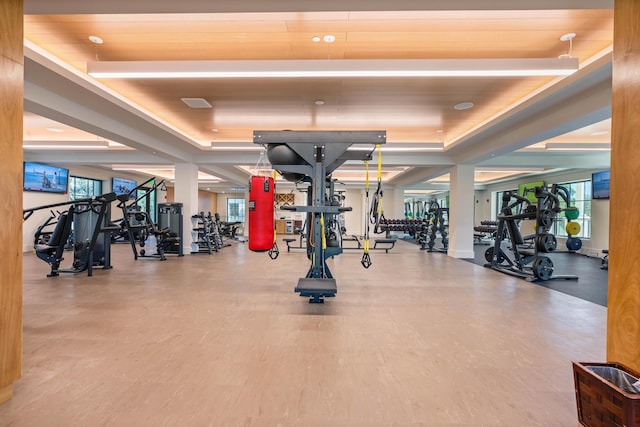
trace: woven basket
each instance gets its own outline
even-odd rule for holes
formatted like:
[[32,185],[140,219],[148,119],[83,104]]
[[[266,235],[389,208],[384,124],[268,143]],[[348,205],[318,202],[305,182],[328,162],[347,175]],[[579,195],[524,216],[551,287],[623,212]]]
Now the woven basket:
[[588,427],[640,427],[640,394],[630,393],[608,381],[591,371],[587,367],[608,367],[618,369],[636,378],[640,377],[637,373],[618,363],[595,363],[573,362],[573,367],[578,417],[581,424]]

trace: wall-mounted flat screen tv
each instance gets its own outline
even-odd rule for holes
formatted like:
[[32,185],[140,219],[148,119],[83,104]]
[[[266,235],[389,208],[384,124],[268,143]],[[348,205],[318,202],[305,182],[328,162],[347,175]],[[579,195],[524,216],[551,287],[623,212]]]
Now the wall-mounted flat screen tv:
[[[137,185],[137,181],[118,177],[112,177],[112,191],[117,195],[130,193]],[[135,195],[132,195],[131,197],[135,198]]]
[[69,169],[32,162],[24,162],[23,167],[23,189],[26,191],[32,191],[56,193],[64,194],[68,192]]
[[610,195],[610,171],[604,171],[600,172],[596,172],[592,174],[592,199],[609,199]]

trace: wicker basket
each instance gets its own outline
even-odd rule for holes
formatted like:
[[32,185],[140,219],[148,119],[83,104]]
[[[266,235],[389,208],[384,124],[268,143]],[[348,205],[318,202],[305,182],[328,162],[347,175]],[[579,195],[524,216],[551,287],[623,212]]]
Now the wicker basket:
[[595,363],[573,362],[573,367],[578,417],[581,424],[588,427],[640,427],[640,394],[634,394],[626,391],[586,368],[591,367],[608,367],[618,369],[636,378],[640,377],[637,373],[618,363]]

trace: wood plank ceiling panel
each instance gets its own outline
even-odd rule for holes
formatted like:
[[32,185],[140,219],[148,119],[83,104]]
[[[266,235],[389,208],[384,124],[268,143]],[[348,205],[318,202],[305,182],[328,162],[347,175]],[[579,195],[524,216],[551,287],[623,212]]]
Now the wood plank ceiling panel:
[[[25,17],[25,37],[85,72],[87,61],[101,60],[270,59],[325,59],[480,58],[556,57],[567,52],[568,44],[558,39],[564,33],[577,32],[573,53],[583,61],[612,44],[612,10],[558,10],[553,11],[397,12],[358,12],[149,15],[57,15]],[[103,80],[105,84],[206,144],[210,141],[248,141],[255,127],[270,129],[369,129],[383,127],[389,130],[389,141],[420,141],[451,140],[548,82],[549,78],[441,78],[437,79],[368,79],[172,80]],[[203,97],[213,104],[213,110],[192,110],[180,101],[180,97]],[[311,42],[311,37],[332,34],[337,38],[333,44]],[[475,102],[476,108],[457,112],[452,106],[466,101]],[[102,37],[106,42],[98,47],[88,41],[89,34]],[[317,98],[326,101],[321,108],[313,103]],[[220,130],[212,135],[211,127]]]

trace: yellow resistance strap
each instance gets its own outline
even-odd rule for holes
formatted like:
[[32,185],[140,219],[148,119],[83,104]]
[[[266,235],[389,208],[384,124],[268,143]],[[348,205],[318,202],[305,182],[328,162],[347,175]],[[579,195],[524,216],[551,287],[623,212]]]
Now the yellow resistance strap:
[[[268,254],[271,259],[274,260],[279,256],[279,249],[277,245],[277,240],[275,222],[274,220],[274,239],[272,248],[268,251]],[[274,170],[273,174],[274,184],[274,195],[275,193],[275,181],[277,176],[277,172]],[[275,211],[276,207],[274,202],[274,219],[275,217]]]
[[368,162],[369,161],[365,160],[365,209],[364,222],[365,228],[364,232],[363,247],[364,253],[361,262],[364,268],[368,268],[372,265],[369,253],[369,223],[367,213],[369,210],[369,173]]

